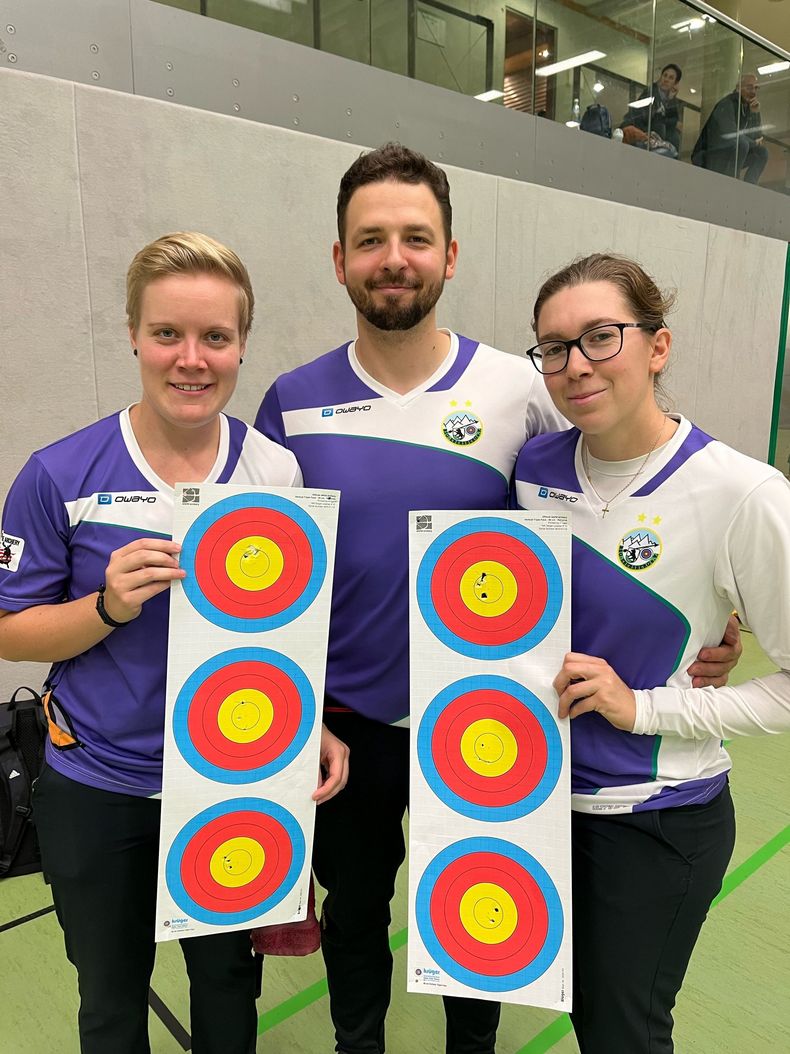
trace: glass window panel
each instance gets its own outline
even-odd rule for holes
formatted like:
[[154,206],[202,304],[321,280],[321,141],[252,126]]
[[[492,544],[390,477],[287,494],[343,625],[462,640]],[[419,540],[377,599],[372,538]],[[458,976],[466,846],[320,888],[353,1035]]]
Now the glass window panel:
[[[723,102],[700,142],[700,135],[715,107],[732,93],[740,73],[741,53],[741,38],[737,33],[694,8],[677,0],[658,0],[656,7],[656,38],[653,83],[657,83],[665,66],[674,64],[681,68],[681,80],[670,88],[680,112],[679,127],[679,154],[681,160],[698,162],[703,167],[734,174],[735,161],[721,145],[720,132],[727,123],[729,104]],[[713,133],[710,138],[710,149],[706,148],[709,132]],[[729,135],[734,136],[736,128],[734,123]],[[736,109],[730,108],[734,119]]]
[[[537,56],[537,64],[545,64],[549,56],[556,53],[556,29],[541,22],[537,22],[537,32],[535,36],[535,20],[529,15],[507,7],[505,15],[504,103],[507,107],[553,119],[554,111],[554,80],[546,77],[533,79]],[[533,101],[533,83],[536,95]]]
[[625,114],[628,100],[643,92],[646,82],[653,28],[653,0],[594,0],[585,4],[575,0],[537,0],[538,21],[554,31],[554,44],[550,55],[538,53],[537,80],[541,79],[541,70],[561,62],[565,67],[547,76],[553,87],[554,105],[550,118],[574,126],[581,120],[588,107],[597,104],[607,108],[612,127],[618,125]]
[[482,24],[465,17],[463,10],[453,13],[447,8],[451,5],[433,5],[427,0],[418,0],[415,7],[414,41],[414,76],[422,81],[470,95],[482,93],[488,89],[488,39],[493,33],[493,23]]
[[[739,137],[738,165],[740,177],[754,181],[755,173],[761,186],[784,193],[788,193],[788,160],[790,148],[790,62],[744,38],[742,67],[744,79],[741,94],[750,95],[749,85],[754,83],[757,89],[755,102],[740,111],[747,114],[746,123],[755,122],[755,127],[745,129],[747,134]],[[745,130],[741,121],[741,132]]]
[[318,5],[319,17],[319,46],[321,50],[346,58],[368,64],[371,62],[371,17],[370,0],[320,0]]

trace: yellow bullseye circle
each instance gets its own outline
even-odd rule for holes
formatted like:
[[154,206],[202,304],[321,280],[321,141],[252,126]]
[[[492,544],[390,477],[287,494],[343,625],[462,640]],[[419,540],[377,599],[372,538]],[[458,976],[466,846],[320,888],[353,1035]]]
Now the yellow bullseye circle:
[[462,576],[460,583],[460,592],[463,602],[469,610],[478,615],[486,617],[495,617],[506,613],[515,603],[518,592],[518,585],[512,572],[503,564],[496,561],[479,561],[469,566]]
[[498,720],[487,718],[472,722],[462,734],[460,746],[461,755],[470,770],[479,775],[490,777],[498,777],[508,772],[515,764],[518,754],[517,740],[509,727]]
[[248,743],[260,739],[270,728],[273,718],[273,705],[267,695],[257,689],[241,689],[230,694],[223,700],[217,713],[217,724],[224,737],[228,740],[237,743]]
[[512,936],[518,924],[518,910],[513,899],[505,889],[494,883],[482,882],[471,886],[464,894],[459,905],[460,919],[465,930],[475,939],[482,943],[491,945],[502,943]]
[[262,872],[265,862],[265,855],[260,843],[249,837],[237,836],[227,840],[217,847],[210,859],[209,867],[212,878],[219,884],[226,887],[240,887],[254,880]]
[[279,578],[284,568],[284,557],[278,545],[270,539],[259,536],[247,536],[234,544],[228,552],[225,563],[226,572],[230,581],[240,588],[251,591],[258,591],[271,587]]

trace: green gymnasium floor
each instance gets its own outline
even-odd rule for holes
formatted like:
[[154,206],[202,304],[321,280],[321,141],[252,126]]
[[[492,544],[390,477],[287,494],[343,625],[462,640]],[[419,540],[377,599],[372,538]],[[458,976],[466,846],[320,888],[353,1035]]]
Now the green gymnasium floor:
[[[739,823],[738,842],[725,886],[706,923],[676,1011],[676,1049],[679,1054],[790,1054],[790,738],[741,739],[730,746],[734,764],[732,783]],[[37,874],[0,882],[0,991],[2,995],[0,1054],[76,1054],[76,975],[66,960],[48,889]],[[304,959],[269,959],[265,967],[258,1051],[282,1054],[330,1054],[334,1049],[320,954]],[[405,994],[406,871],[404,866],[393,911],[392,944],[395,951],[393,1002],[388,1021],[388,1054],[441,1054],[443,1047],[443,1015],[439,998]],[[159,947],[153,985],[158,1011],[150,1013],[153,1054],[173,1054],[189,1048],[186,980],[178,945],[168,944]],[[566,1017],[538,1009],[505,1006],[499,1035],[498,1054],[571,1054],[578,1051]],[[742,680],[771,668],[749,634],[744,634],[745,654],[737,672]]]

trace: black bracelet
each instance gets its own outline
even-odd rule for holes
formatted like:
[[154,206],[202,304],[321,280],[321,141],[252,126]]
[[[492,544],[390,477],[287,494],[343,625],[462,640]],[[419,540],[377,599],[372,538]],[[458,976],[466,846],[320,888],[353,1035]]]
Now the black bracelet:
[[106,610],[104,602],[104,596],[106,589],[106,583],[102,583],[98,589],[98,593],[96,603],[96,610],[103,622],[107,625],[113,628],[119,628],[127,624],[124,622],[120,622],[112,618]]

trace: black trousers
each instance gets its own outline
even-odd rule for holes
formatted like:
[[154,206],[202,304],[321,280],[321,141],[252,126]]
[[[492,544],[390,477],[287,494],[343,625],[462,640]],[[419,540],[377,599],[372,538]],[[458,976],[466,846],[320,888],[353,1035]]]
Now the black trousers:
[[608,816],[573,813],[573,848],[574,1008],[571,1016],[581,1054],[673,1054],[672,1010],[709,905],[719,890],[735,841],[735,818],[728,786],[718,797],[708,804]]
[[[317,880],[327,891],[322,914],[322,948],[327,971],[331,1014],[335,1028],[338,1052],[345,1054],[383,1054],[385,1047],[385,1018],[390,1000],[392,957],[387,939],[397,871],[405,856],[402,820],[409,801],[409,730],[387,726],[352,713],[326,713],[324,722],[351,748],[350,777],[344,792],[318,808],[313,863]],[[494,1054],[501,1004],[484,1000],[446,997],[444,1001],[447,1023],[446,1054]]]
[[[67,956],[78,971],[80,997],[79,1030],[82,1054],[149,1054],[147,996],[155,955],[154,933],[160,801],[98,790],[75,782],[46,766],[34,788],[34,811],[44,870],[51,883],[56,912],[64,933]],[[257,1032],[256,996],[259,989],[259,961],[252,955],[249,931],[193,937],[180,941],[190,981],[190,1007],[193,1054],[255,1054]]]
[[744,181],[757,184],[767,164],[769,157],[768,149],[762,144],[757,144],[750,140],[746,145],[734,145],[713,151],[709,150],[707,154],[708,160],[705,165],[712,170],[728,175],[737,177],[740,171],[744,171]]

